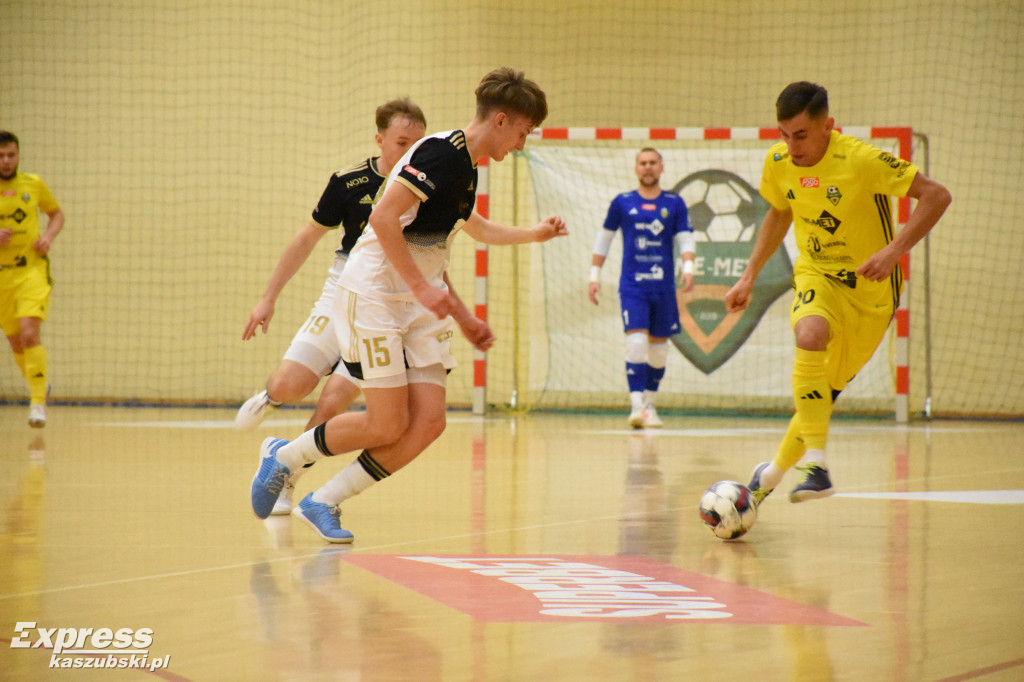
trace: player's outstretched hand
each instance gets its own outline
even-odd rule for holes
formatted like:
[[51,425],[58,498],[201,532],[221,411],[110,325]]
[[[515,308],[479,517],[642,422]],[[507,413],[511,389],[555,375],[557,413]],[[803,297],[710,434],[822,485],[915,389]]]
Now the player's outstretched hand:
[[247,340],[251,338],[255,335],[257,329],[261,327],[264,334],[267,332],[271,318],[273,317],[275,307],[273,302],[261,300],[254,308],[249,317],[244,329],[242,339]]
[[743,311],[749,306],[752,288],[752,284],[743,279],[739,279],[727,293],[725,297],[725,303],[726,311],[730,313]]
[[589,282],[588,287],[588,295],[591,302],[595,305],[599,305],[598,296],[600,289],[600,282]]
[[550,216],[532,228],[536,242],[544,242],[556,237],[568,235],[568,231],[565,221],[558,216]]

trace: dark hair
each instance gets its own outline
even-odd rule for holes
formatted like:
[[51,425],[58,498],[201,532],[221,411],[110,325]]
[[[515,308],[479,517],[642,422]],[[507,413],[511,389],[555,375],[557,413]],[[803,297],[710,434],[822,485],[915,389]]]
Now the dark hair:
[[820,85],[805,81],[791,83],[781,92],[776,102],[777,121],[783,121],[788,120],[806,111],[809,118],[815,119],[828,112],[828,94],[826,89]]
[[20,146],[19,141],[16,135],[8,131],[0,130],[0,145],[7,145],[13,143],[20,151]]
[[379,133],[385,131],[397,117],[406,117],[412,121],[420,123],[426,129],[426,120],[423,112],[419,106],[406,97],[390,100],[376,109],[376,125]]
[[481,81],[475,92],[477,104],[477,117],[484,118],[494,109],[527,117],[534,126],[540,125],[547,116],[548,110],[545,94],[536,83],[526,78],[523,72],[514,70],[510,67],[501,67],[490,72]]

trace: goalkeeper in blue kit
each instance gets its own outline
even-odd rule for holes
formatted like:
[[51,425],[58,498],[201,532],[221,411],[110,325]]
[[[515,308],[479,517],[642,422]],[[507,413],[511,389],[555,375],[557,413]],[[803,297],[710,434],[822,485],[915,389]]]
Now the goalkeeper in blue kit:
[[629,424],[632,428],[661,427],[662,423],[656,411],[655,397],[664,374],[668,355],[668,337],[680,332],[680,324],[675,281],[676,260],[673,252],[678,250],[683,292],[693,288],[694,240],[685,203],[678,195],[662,191],[659,181],[664,168],[661,153],[652,148],[644,148],[637,154],[635,170],[639,183],[638,189],[618,195],[612,201],[603,227],[596,235],[588,293],[591,301],[597,306],[600,287],[600,270],[606,259],[616,232],[621,230],[623,238],[623,258],[619,288],[623,323],[626,335],[625,352],[626,372],[631,404]]

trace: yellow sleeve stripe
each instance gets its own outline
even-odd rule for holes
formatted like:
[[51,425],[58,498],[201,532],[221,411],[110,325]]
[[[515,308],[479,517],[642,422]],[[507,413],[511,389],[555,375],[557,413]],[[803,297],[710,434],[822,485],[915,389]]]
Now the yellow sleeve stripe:
[[414,193],[418,197],[421,202],[427,201],[428,197],[420,189],[404,178],[400,176],[394,178],[396,182],[400,183]]

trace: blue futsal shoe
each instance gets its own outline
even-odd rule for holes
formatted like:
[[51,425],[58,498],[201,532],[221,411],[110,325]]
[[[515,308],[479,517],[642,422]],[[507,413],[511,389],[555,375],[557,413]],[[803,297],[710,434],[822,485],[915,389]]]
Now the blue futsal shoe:
[[339,506],[315,502],[312,498],[312,493],[308,493],[301,501],[292,513],[310,526],[325,540],[332,543],[351,543],[354,539],[354,534],[340,527],[340,518],[341,512]]
[[271,513],[291,473],[289,468],[278,461],[275,455],[278,449],[290,442],[284,439],[271,437],[264,440],[260,449],[261,458],[259,467],[252,481],[251,494],[251,501],[254,513],[261,519],[266,519]]

